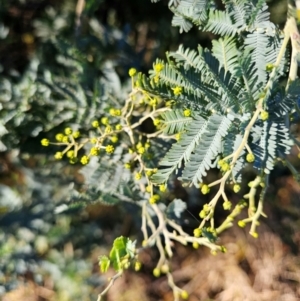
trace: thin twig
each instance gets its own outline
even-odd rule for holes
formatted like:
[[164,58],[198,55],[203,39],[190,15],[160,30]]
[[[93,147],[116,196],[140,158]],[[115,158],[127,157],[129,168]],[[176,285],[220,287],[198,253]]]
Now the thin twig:
[[110,281],[108,285],[98,296],[98,297],[97,301],[101,301],[103,296],[105,295],[112,286],[114,284],[115,280],[121,277],[123,273],[123,270],[120,271],[110,279]]

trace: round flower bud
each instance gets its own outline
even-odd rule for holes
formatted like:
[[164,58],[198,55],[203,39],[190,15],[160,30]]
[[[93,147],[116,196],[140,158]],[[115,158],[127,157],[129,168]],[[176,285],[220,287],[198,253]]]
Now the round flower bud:
[[202,232],[202,230],[198,228],[194,229],[193,233],[196,238],[197,236],[197,238],[201,236]]
[[131,169],[131,164],[128,162],[124,164],[124,167],[127,169]]
[[66,127],[64,131],[66,135],[71,135],[72,133],[72,129],[68,127],[67,128]]
[[90,155],[94,156],[98,156],[100,151],[99,148],[95,147],[92,147],[90,150]]
[[161,63],[156,63],[155,65],[154,63],[154,68],[155,72],[159,73],[160,72],[161,72],[164,67],[165,66]]
[[186,109],[183,111],[183,115],[186,117],[190,117],[191,115],[191,110],[190,109]]
[[269,115],[270,114],[266,111],[262,111],[260,115],[261,120],[265,121],[266,120],[268,119]]
[[159,268],[155,268],[153,271],[153,275],[156,277],[159,277],[161,274],[161,272]]
[[248,153],[250,154],[247,154],[246,158],[247,162],[251,163],[254,162],[255,158],[254,154],[252,153]]
[[55,159],[59,160],[63,158],[63,153],[61,152],[56,152],[54,156],[55,158]]
[[144,154],[145,152],[145,148],[143,147],[139,147],[137,150],[138,153],[140,154]]
[[167,188],[166,184],[161,184],[160,186],[159,184],[159,189],[161,192],[165,192],[167,189]]
[[41,140],[41,145],[47,147],[45,146],[49,146],[49,142],[50,143],[48,139],[45,138]]
[[136,75],[137,71],[135,68],[130,68],[128,72],[129,76],[132,77],[135,75]]
[[69,141],[69,137],[67,136],[63,136],[62,141],[64,143],[68,143]]
[[107,145],[105,149],[106,153],[111,154],[114,152],[114,148],[113,145]]
[[110,139],[112,143],[117,143],[118,141],[118,136],[115,135],[110,138]]
[[90,139],[90,141],[92,144],[96,144],[97,143],[97,139],[98,138],[94,137]]
[[250,235],[251,235],[255,238],[259,238],[257,237],[259,236],[257,232],[251,232]]
[[175,138],[178,142],[179,141],[181,137],[181,133],[177,133],[176,135],[175,133]]
[[142,178],[142,174],[140,173],[136,173],[135,175],[135,179],[138,180],[140,180]]
[[134,268],[135,270],[136,271],[140,271],[142,265],[141,262],[137,261],[136,260]]
[[230,170],[230,165],[226,162],[225,162],[220,166],[222,171],[225,172],[229,170]]
[[108,117],[102,117],[101,119],[101,123],[104,125],[108,125],[109,124],[109,120]]
[[206,213],[204,210],[201,210],[199,214],[199,215],[201,219],[205,218],[207,214]]
[[98,128],[100,126],[99,121],[95,120],[92,122],[92,126],[95,128]]
[[80,132],[79,131],[75,131],[75,133],[74,131],[72,135],[75,139],[80,137]]
[[58,133],[58,135],[57,133],[55,137],[56,141],[61,142],[62,142],[62,141],[64,137],[64,135],[62,133]]
[[243,228],[247,225],[246,224],[243,220],[239,220],[241,221],[238,221],[238,226],[242,228]]
[[223,204],[224,211],[225,210],[230,210],[232,206],[232,203],[229,201],[225,201]]
[[189,297],[189,295],[187,291],[183,290],[184,291],[181,291],[180,295],[182,299],[187,300]]
[[210,187],[208,185],[204,184],[203,184],[201,188],[201,191],[204,195],[209,193],[210,191]]
[[122,125],[121,124],[117,124],[116,126],[115,124],[115,129],[118,131],[122,130]]
[[154,127],[155,126],[159,126],[161,122],[161,120],[156,118],[153,120]]
[[80,159],[81,164],[85,165],[89,163],[89,157],[85,155],[81,158],[81,161]]
[[240,191],[241,187],[239,184],[235,184],[233,187],[233,191],[236,193],[238,193]]
[[69,158],[73,158],[74,156],[74,150],[69,150],[66,154],[67,157]]
[[199,247],[199,243],[197,242],[193,242],[193,244],[192,245],[194,249],[198,249]]

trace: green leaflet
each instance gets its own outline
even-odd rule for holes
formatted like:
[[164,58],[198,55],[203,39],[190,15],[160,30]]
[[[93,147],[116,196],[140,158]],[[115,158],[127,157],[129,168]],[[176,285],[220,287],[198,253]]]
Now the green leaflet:
[[103,273],[107,272],[108,269],[110,265],[110,261],[108,257],[105,255],[99,257],[99,261],[100,271]]
[[122,260],[124,259],[128,259],[125,257],[129,257],[129,254],[127,250],[127,243],[129,239],[129,238],[121,236],[117,238],[114,241],[112,249],[111,249],[109,257],[112,263],[115,270],[118,271],[122,270],[123,266],[122,265]]
[[283,118],[277,117],[273,115],[259,127],[260,136],[258,141],[251,146],[252,151],[255,155],[254,167],[262,171],[268,175],[273,168],[275,163],[275,159],[278,157],[282,157],[290,152],[291,146],[293,145],[288,128],[286,128]]
[[206,0],[200,0],[196,1],[192,0],[182,0],[178,1],[178,5],[170,8],[174,15],[172,21],[172,25],[178,27],[180,32],[187,32],[191,29],[194,24],[202,28],[205,23],[207,22],[209,7],[212,1]]
[[125,264],[130,261],[129,260],[134,258],[135,254],[135,242],[133,242],[127,237],[120,236],[114,240],[113,246],[108,257],[104,255],[99,257],[99,263],[100,269],[103,273],[107,271],[110,265],[110,263],[112,263],[114,268],[116,271],[120,271],[124,269],[124,264]]
[[234,24],[238,29],[239,32],[245,29],[246,28],[248,13],[247,7],[249,1],[247,0],[225,0],[224,2],[229,15],[231,18]]
[[190,157],[196,146],[199,142],[203,134],[206,130],[207,125],[207,121],[200,115],[196,115],[194,121],[190,123],[190,126],[185,133],[183,133],[181,137],[177,143],[174,143],[164,158],[160,163],[161,168],[159,169],[157,173],[152,176],[152,181],[155,183],[165,183],[173,172],[178,170],[182,166],[183,162],[187,162],[190,158]]
[[222,141],[222,137],[226,136],[228,128],[230,127],[232,121],[226,116],[221,116],[216,114],[209,117],[207,124],[206,130],[201,137],[201,139],[191,155],[183,171],[182,180],[186,181],[191,182],[195,185],[202,181],[202,177],[206,176],[206,171],[212,167],[213,161],[216,157],[221,151]]
[[238,27],[234,23],[228,14],[224,11],[215,10],[215,11],[211,10],[209,13],[208,22],[205,28],[204,27],[205,31],[210,31],[216,34],[223,36],[235,36],[238,31]]
[[[238,113],[242,109],[239,100],[237,96],[241,89],[241,86],[238,78],[236,78],[220,66],[220,62],[207,51],[203,51],[201,47],[198,48],[198,55],[195,51],[179,47],[178,51],[174,53],[170,53],[169,57],[174,59],[179,66],[180,67],[176,69],[173,65],[167,64],[160,74],[161,82],[171,87],[174,86],[180,86],[184,88],[183,94],[193,95],[195,98],[200,99],[202,98],[206,100],[206,104],[213,103],[219,112],[226,113],[229,108]],[[218,45],[215,45],[215,49],[219,49]]]
[[163,128],[163,132],[166,134],[173,134],[181,132],[184,130],[185,126],[193,120],[191,117],[185,117],[183,113],[183,110],[178,109],[170,111],[164,112],[161,116],[163,119],[163,123],[164,127]]
[[223,37],[225,38],[221,38],[218,40],[213,40],[212,43],[212,54],[217,58],[220,63],[220,65],[224,68],[225,72],[230,71],[231,74],[236,74],[236,73],[238,66],[238,62],[239,52],[236,45],[235,39],[231,37]]
[[191,181],[196,185],[197,183],[202,181],[202,177],[206,175],[206,170],[210,169],[213,160],[221,150],[221,139],[225,136],[230,125],[231,121],[228,117],[215,114],[209,117],[207,121],[200,116],[196,116],[194,121],[188,124],[187,128],[187,132],[183,134],[179,141],[173,145],[165,157],[160,163],[162,167],[152,178],[153,183],[162,183],[166,182],[170,175],[175,171],[182,167],[183,162],[186,162],[183,171],[182,179],[186,181]]
[[266,83],[267,77],[266,65],[269,63],[266,59],[266,51],[269,41],[269,37],[265,34],[264,30],[259,30],[261,31],[256,31],[248,34],[245,39],[245,51],[249,50],[250,51],[251,63],[253,63],[256,70],[256,75],[258,78],[259,82]]

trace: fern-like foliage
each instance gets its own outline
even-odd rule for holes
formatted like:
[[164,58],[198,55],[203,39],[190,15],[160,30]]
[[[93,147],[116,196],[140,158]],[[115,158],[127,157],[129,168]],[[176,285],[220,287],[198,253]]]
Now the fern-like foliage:
[[173,171],[179,172],[177,171],[184,165],[184,170],[182,175],[182,179],[196,184],[202,181],[202,177],[206,175],[206,171],[212,167],[212,162],[216,155],[221,152],[222,139],[226,134],[231,122],[228,117],[215,114],[208,117],[204,117],[200,115],[195,115],[193,122],[190,122],[185,128],[185,132],[180,137],[179,141],[175,144],[172,147],[165,157],[160,163],[162,167],[153,177],[153,181],[156,183],[165,183]]
[[201,115],[195,115],[193,122],[193,126],[186,130],[186,132],[183,132],[178,142],[174,144],[165,157],[160,163],[161,166],[164,166],[152,177],[153,183],[166,183],[169,177],[174,171],[178,172],[178,170],[182,167],[184,163],[188,162],[191,155],[194,151],[196,147],[200,142],[202,137],[205,133],[208,123]]
[[185,117],[182,110],[178,109],[179,110],[174,110],[168,111],[162,114],[161,116],[163,119],[163,123],[164,125],[163,130],[165,134],[172,134],[179,133],[184,131],[187,124],[192,122],[192,120],[194,119]]
[[[157,183],[164,183],[173,172],[179,172],[182,180],[195,184],[202,182],[207,170],[214,166],[218,158],[233,158],[231,179],[236,182],[241,182],[241,171],[247,163],[246,158],[248,151],[252,151],[255,157],[254,166],[263,174],[267,174],[272,170],[277,158],[283,158],[289,153],[293,139],[289,131],[289,114],[294,114],[299,97],[300,89],[299,80],[288,83],[286,89],[280,88],[282,76],[286,75],[289,63],[282,44],[284,35],[269,19],[268,8],[265,1],[223,0],[225,10],[220,10],[210,1],[182,1],[176,6],[170,7],[174,14],[173,25],[178,26],[182,32],[189,30],[193,24],[203,30],[210,31],[222,37],[212,41],[212,50],[207,50],[199,46],[197,50],[186,49],[182,46],[175,52],[168,53],[167,62],[156,61],[148,79],[141,81],[142,88],[165,99],[171,99],[184,108],[190,108],[193,112],[191,121],[184,121],[182,113],[177,108],[163,116],[166,121],[164,129],[165,133],[173,134],[177,131],[181,133],[180,141],[175,142],[161,163],[161,169],[152,179]],[[253,113],[257,108],[257,103],[261,102],[269,117],[266,121],[256,117],[255,122],[249,125]],[[162,70],[158,71],[154,68],[157,63],[163,64]],[[196,8],[202,8],[201,18]],[[247,142],[243,137],[247,133]],[[282,59],[277,61],[279,54]],[[175,93],[176,86],[179,92]],[[242,143],[244,148],[240,149]]]
[[221,151],[222,138],[226,136],[227,131],[231,124],[231,120],[226,116],[222,116],[215,114],[208,118],[207,125],[205,131],[201,137],[201,139],[195,149],[191,155],[189,160],[186,164],[185,168],[182,175],[182,180],[191,182],[195,185],[202,182],[202,178],[206,175],[206,171],[210,169],[212,166],[213,161]]

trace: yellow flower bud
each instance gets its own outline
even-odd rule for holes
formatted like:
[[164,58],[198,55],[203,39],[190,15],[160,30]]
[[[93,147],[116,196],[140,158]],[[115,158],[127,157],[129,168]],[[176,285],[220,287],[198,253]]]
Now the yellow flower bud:
[[68,127],[67,129],[66,127],[64,131],[66,135],[71,135],[72,133],[72,129]]
[[235,184],[233,187],[233,191],[236,193],[238,193],[240,191],[241,187],[239,184]]
[[175,96],[178,96],[182,94],[182,87],[177,86],[173,88],[172,89]]
[[136,75],[137,71],[135,68],[130,68],[128,72],[129,76],[132,77],[135,75]]
[[154,68],[155,72],[159,73],[160,72],[163,70],[164,66],[162,63],[156,63],[155,65],[154,63]]
[[159,189],[161,192],[165,192],[167,189],[167,188],[166,184],[161,184],[160,186],[159,184]]
[[85,155],[81,158],[80,162],[84,165],[88,164],[89,163],[89,159],[88,156]]
[[210,187],[208,185],[204,184],[203,184],[201,188],[201,191],[204,195],[209,193],[210,191]]
[[99,121],[95,120],[92,122],[92,126],[95,128],[98,128],[100,126]]
[[67,157],[69,158],[73,158],[74,156],[74,150],[69,150],[66,154]]
[[57,133],[59,134],[56,134],[55,138],[58,142],[62,142],[62,141],[64,137],[65,136],[61,133]]
[[45,138],[41,140],[41,145],[47,147],[45,146],[49,146],[49,142],[50,143],[48,139]]
[[187,109],[183,111],[184,116],[186,117],[190,117],[191,115],[191,110],[189,109]]
[[257,237],[259,236],[257,232],[251,232],[250,235],[251,235],[255,238],[259,238]]
[[161,272],[159,268],[155,268],[153,271],[153,275],[156,277],[159,277],[161,274]]
[[75,131],[75,133],[74,131],[72,135],[75,139],[80,137],[80,132],[79,131]]
[[115,127],[116,130],[118,131],[122,130],[122,125],[121,124],[117,124]]
[[63,158],[63,153],[61,152],[56,152],[54,156],[55,158],[55,159],[59,160]]
[[194,249],[198,249],[199,247],[199,243],[197,242],[193,242],[193,244],[192,245]]
[[118,141],[118,136],[115,135],[110,138],[110,139],[112,143],[117,143]]
[[255,161],[255,157],[253,153],[249,153],[248,155],[247,153],[246,160],[247,162],[251,163]]
[[124,167],[127,169],[131,169],[131,164],[127,162],[127,163],[124,164]]
[[95,147],[92,147],[90,150],[90,155],[94,156],[98,156],[100,151],[99,148]]
[[90,141],[92,144],[96,144],[97,143],[97,139],[98,138],[94,137],[90,139]]
[[261,120],[265,121],[266,120],[268,119],[269,115],[270,114],[266,111],[262,111],[260,115]]
[[140,180],[142,178],[142,174],[140,173],[136,173],[135,175],[135,179],[138,180]]
[[101,123],[104,125],[108,125],[109,124],[109,120],[108,117],[102,117],[101,119]]
[[225,201],[223,204],[224,211],[225,210],[230,210],[232,206],[232,203],[229,201]]
[[181,291],[180,295],[182,299],[187,300],[189,297],[189,295],[187,291],[183,290],[184,291]]
[[114,146],[112,145],[107,145],[105,149],[106,153],[111,154],[114,152]]
[[137,261],[136,260],[134,268],[135,270],[136,271],[140,271],[142,265],[141,262]]
[[241,221],[238,221],[238,226],[242,228],[243,228],[247,225],[246,224],[243,220],[239,220]]
[[194,229],[193,233],[196,238],[197,236],[197,238],[201,236],[202,232],[202,230],[198,228]]

